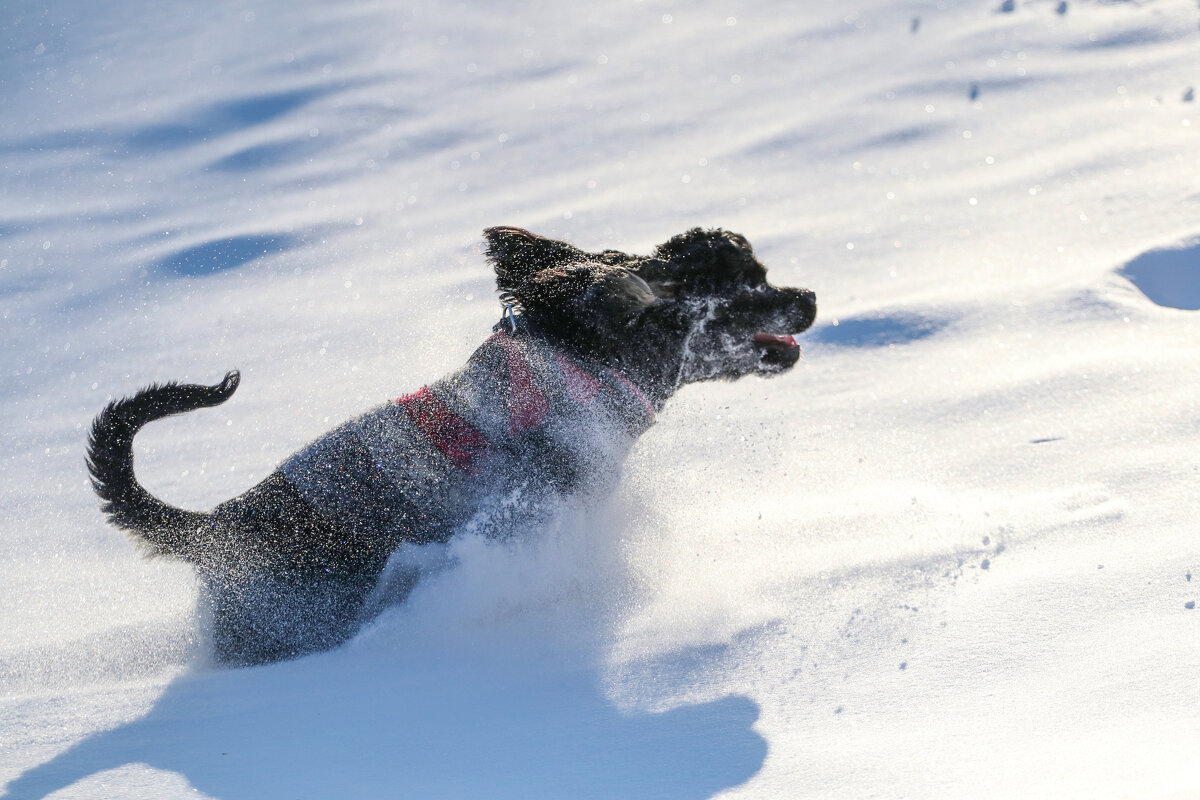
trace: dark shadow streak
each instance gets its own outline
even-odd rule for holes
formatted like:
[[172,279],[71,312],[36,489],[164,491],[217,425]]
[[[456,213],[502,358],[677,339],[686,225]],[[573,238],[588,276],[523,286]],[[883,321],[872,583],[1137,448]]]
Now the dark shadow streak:
[[898,129],[863,139],[840,149],[845,153],[896,148],[923,143],[945,132],[950,126],[926,124]]
[[340,91],[347,87],[340,85],[329,87],[316,87],[264,94],[236,100],[215,103],[180,122],[147,126],[126,136],[123,141],[126,148],[135,151],[173,149],[271,121],[327,95]]
[[376,82],[370,79],[264,93],[238,99],[221,101],[190,110],[182,110],[173,121],[130,128],[80,129],[45,133],[9,144],[0,144],[0,152],[34,152],[100,149],[106,152],[133,154],[178,149],[206,141],[210,141],[269,122],[301,109],[320,99]]
[[318,145],[314,139],[294,139],[289,141],[276,142],[252,146],[231,154],[212,163],[210,169],[225,172],[243,173],[282,165],[287,163],[301,160],[318,152],[324,143]]
[[950,324],[950,319],[922,315],[910,312],[892,312],[845,318],[835,323],[823,323],[804,336],[809,341],[843,347],[868,348],[907,344],[930,337],[938,333]]
[[296,236],[285,234],[239,236],[211,241],[177,251],[158,260],[153,266],[155,271],[175,276],[188,276],[192,277],[218,273],[242,266],[263,256],[292,249],[298,242]]

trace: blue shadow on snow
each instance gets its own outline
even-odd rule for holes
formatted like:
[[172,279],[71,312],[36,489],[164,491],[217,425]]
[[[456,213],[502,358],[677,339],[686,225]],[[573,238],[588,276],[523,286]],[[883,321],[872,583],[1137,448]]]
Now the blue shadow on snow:
[[264,94],[251,97],[214,103],[181,121],[146,126],[131,133],[125,138],[125,146],[135,152],[178,148],[271,121],[304,106],[325,95],[330,94],[340,88],[327,86],[298,89]]
[[257,126],[280,119],[321,99],[372,82],[360,81],[321,85],[264,93],[236,99],[219,101],[180,111],[173,120],[134,127],[91,128],[44,133],[8,144],[0,144],[0,152],[36,152],[100,148],[123,155],[144,155],[176,150],[207,142],[213,142],[232,134],[253,129]]
[[274,167],[300,160],[309,155],[314,155],[325,143],[318,144],[312,138],[298,139],[288,141],[267,143],[246,148],[231,154],[212,163],[210,169],[226,172],[242,173]]
[[200,276],[221,272],[241,266],[263,256],[291,249],[297,244],[296,237],[286,234],[248,235],[212,241],[180,250],[160,259],[153,267],[160,272],[180,276]]
[[591,675],[538,662],[505,665],[485,653],[454,657],[383,657],[341,650],[292,662],[251,669],[195,673],[176,680],[144,718],[94,735],[10,782],[1,798],[34,800],[110,769],[137,762],[182,775],[196,790],[223,800],[257,800],[263,796],[301,798],[356,797],[521,798],[705,798],[745,782],[761,768],[768,750],[764,739],[751,729],[760,711],[749,698],[735,696],[655,714],[622,714],[608,701]]
[[949,325],[950,319],[921,315],[910,312],[891,312],[844,318],[835,323],[830,322],[818,325],[804,335],[808,341],[836,346],[859,348],[871,348],[906,344],[933,336]]
[[1142,254],[1126,264],[1118,272],[1128,279],[1153,302],[1160,306],[1186,310],[1200,310],[1200,239],[1176,248],[1150,251]]

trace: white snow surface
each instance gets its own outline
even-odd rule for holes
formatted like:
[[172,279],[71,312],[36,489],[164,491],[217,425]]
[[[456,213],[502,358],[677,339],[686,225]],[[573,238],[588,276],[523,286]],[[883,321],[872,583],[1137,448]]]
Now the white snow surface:
[[[1200,10],[1192,0],[1129,2],[954,0],[518,2],[36,2],[12,0],[0,24],[0,716],[0,798],[522,797],[1196,797],[1200,788],[1200,287]],[[107,400],[167,378],[210,383],[237,366],[243,386],[226,406],[153,424],[137,438],[138,476],[156,495],[204,509],[245,490],[294,450],[347,417],[459,367],[500,315],[479,232],[492,224],[518,225],[589,248],[641,252],[695,225],[743,232],[778,284],[812,287],[821,307],[801,364],[783,377],[684,388],[634,450],[617,495],[598,512],[573,512],[509,545],[463,536],[412,596],[339,650],[257,669],[221,670],[208,662],[188,568],[144,558],[99,515],[82,463],[87,424]]]

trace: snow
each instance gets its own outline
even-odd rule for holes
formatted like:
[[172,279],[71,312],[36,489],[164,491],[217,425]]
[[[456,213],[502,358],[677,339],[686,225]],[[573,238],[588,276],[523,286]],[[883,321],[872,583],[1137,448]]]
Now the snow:
[[1200,241],[1192,241],[1159,250],[1153,250],[1142,254],[1125,265],[1118,273],[1129,280],[1153,302],[1162,307],[1189,310],[1200,310]]
[[[0,507],[0,782],[9,797],[829,797],[1193,796],[1200,779],[1200,583],[1199,298],[1200,12],[1193,2],[988,2],[678,3],[213,3],[186,9],[135,0],[107,4],[10,2],[0,47]],[[106,400],[160,379],[212,381],[237,366],[244,383],[229,405],[154,424],[138,437],[138,475],[156,495],[202,509],[243,491],[295,449],[351,415],[457,368],[499,317],[479,231],[510,223],[588,247],[640,252],[695,224],[745,233],[778,284],[814,288],[821,308],[798,368],[779,379],[688,387],[636,446],[619,491],[602,513],[573,514],[508,546],[463,536],[444,553],[414,554],[442,565],[413,595],[340,650],[250,670],[210,667],[188,569],[144,559],[100,518],[82,466],[86,425]]]

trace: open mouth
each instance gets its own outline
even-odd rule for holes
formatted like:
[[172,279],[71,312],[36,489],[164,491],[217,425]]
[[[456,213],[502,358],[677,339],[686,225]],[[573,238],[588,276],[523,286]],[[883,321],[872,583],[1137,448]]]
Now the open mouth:
[[790,335],[777,335],[766,333],[758,333],[753,336],[754,343],[762,350],[762,363],[767,366],[783,367],[790,366],[797,362],[801,354],[801,349],[794,336]]

